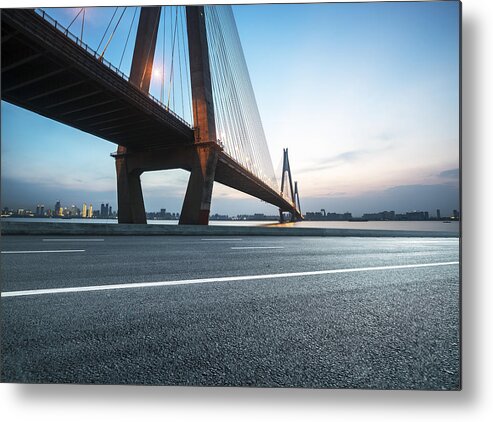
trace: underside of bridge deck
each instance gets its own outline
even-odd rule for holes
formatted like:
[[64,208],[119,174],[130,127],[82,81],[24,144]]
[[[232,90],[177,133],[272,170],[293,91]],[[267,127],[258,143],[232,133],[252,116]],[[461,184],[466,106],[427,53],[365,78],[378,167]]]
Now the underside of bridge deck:
[[1,15],[2,99],[16,105],[119,145],[131,148],[149,148],[165,145],[180,145],[194,143],[193,131],[189,125],[163,107],[135,86],[64,34],[31,10],[3,9]]

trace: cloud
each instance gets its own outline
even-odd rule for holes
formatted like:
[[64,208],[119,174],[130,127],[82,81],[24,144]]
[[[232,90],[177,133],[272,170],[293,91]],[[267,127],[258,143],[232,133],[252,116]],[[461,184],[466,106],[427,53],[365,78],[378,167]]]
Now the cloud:
[[439,177],[445,178],[448,179],[459,179],[460,171],[460,169],[459,168],[455,168],[450,170],[442,171],[443,172],[439,173]]
[[317,159],[309,166],[305,166],[298,170],[300,174],[329,169],[341,166],[350,163],[354,163],[363,159],[367,159],[369,156],[391,149],[393,145],[385,134],[385,140],[382,136],[381,140],[384,141],[384,144],[371,148],[356,149],[343,152],[336,155]]

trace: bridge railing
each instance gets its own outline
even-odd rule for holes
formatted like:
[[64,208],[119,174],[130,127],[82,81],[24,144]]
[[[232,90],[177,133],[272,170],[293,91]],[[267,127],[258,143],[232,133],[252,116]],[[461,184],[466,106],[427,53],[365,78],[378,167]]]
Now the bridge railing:
[[[78,46],[94,57],[98,61],[129,83],[131,83],[129,77],[100,54],[85,43],[78,37],[72,33],[65,27],[49,15],[42,9],[34,9],[35,13],[71,40]],[[166,105],[149,93],[141,91],[144,94],[150,99],[156,103],[165,110],[190,128],[193,129],[192,125],[172,110]]]

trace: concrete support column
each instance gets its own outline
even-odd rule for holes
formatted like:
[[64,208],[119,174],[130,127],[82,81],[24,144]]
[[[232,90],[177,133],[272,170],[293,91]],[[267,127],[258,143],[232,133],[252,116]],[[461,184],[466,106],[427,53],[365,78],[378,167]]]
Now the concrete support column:
[[126,148],[119,146],[115,159],[117,178],[118,206],[118,223],[135,224],[146,224],[146,215],[140,179],[141,171],[135,170],[129,170],[127,160],[127,155]]
[[218,157],[218,149],[216,143],[206,143],[202,144],[197,144],[193,159],[188,185],[180,217],[179,224],[198,225],[207,225],[209,220],[210,209],[215,173]]

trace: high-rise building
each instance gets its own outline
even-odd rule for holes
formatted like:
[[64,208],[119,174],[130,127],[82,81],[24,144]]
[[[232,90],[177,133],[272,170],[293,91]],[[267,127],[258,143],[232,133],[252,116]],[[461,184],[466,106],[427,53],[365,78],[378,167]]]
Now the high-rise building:
[[110,208],[108,203],[104,204],[105,203],[101,203],[100,214],[101,217],[108,217],[109,215],[109,208]]
[[82,210],[82,218],[86,218],[87,216],[87,207],[86,203],[83,203]]
[[40,214],[40,205],[38,204],[36,208],[36,216],[39,216]]
[[58,200],[55,205],[55,214],[56,216],[60,215],[60,211],[61,205],[60,201]]
[[88,212],[88,218],[92,218],[93,216],[93,208],[92,204],[90,204]]
[[438,209],[436,210],[437,220],[440,220],[441,218],[441,216],[440,209]]
[[75,216],[79,216],[80,212],[76,205],[74,204],[73,204],[70,209],[70,215]]
[[453,210],[453,218],[457,220],[459,219],[459,212],[457,210]]
[[108,216],[112,217],[113,213],[112,215],[112,208],[110,205],[108,212]]

